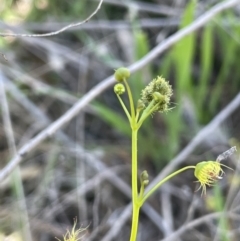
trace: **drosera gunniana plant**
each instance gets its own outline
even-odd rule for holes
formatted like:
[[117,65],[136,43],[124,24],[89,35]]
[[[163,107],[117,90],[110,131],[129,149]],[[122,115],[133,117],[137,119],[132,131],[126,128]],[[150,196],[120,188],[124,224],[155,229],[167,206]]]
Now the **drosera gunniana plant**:
[[[182,168],[174,172],[166,177],[158,183],[147,192],[145,192],[145,187],[149,184],[148,174],[145,169],[140,176],[140,190],[138,187],[138,176],[137,145],[137,140],[138,132],[144,121],[150,116],[158,112],[163,113],[170,110],[170,99],[173,93],[171,85],[164,78],[159,76],[151,81],[142,91],[141,97],[137,102],[135,106],[130,87],[127,81],[130,76],[130,72],[127,68],[121,67],[115,71],[115,78],[118,83],[114,87],[114,91],[129,121],[132,132],[132,203],[133,207],[132,216],[132,223],[130,241],[136,241],[139,219],[139,212],[141,207],[145,202],[157,189],[171,178],[188,169],[194,169],[194,174],[200,184],[198,190],[202,188],[202,194],[206,194],[206,186],[213,186],[218,180],[222,179],[222,175],[224,174],[222,167],[231,168],[221,163],[221,161],[231,155],[236,151],[236,147],[233,147],[219,156],[216,161],[205,161],[201,162],[196,165],[188,166]],[[129,101],[130,111],[126,106],[121,97],[127,91]]]
[[[202,189],[201,195],[206,195],[206,189],[208,185],[210,187],[216,184],[218,180],[222,179],[224,172],[222,168],[224,167],[232,170],[231,168],[221,163],[221,161],[227,158],[235,152],[237,151],[235,146],[219,155],[216,161],[202,161],[195,165],[184,167],[168,175],[145,193],[145,189],[149,182],[148,174],[146,170],[143,171],[140,176],[140,190],[138,187],[138,176],[137,145],[137,140],[138,132],[143,123],[147,118],[158,112],[162,113],[167,112],[172,108],[169,107],[170,103],[170,99],[173,93],[171,85],[162,77],[158,77],[154,79],[142,90],[141,97],[137,102],[135,106],[130,87],[127,81],[130,76],[130,71],[126,68],[122,67],[115,71],[115,78],[118,82],[114,87],[114,91],[129,121],[132,132],[132,172],[131,170],[132,178],[132,203],[133,207],[132,216],[132,223],[130,241],[136,241],[139,221],[139,212],[141,207],[153,193],[171,178],[189,169],[194,169],[194,174],[200,184],[198,190]],[[63,241],[76,241],[80,240],[84,236],[80,236],[86,229],[76,229],[76,219],[75,219],[73,228],[63,236]],[[130,108],[127,108],[120,96],[127,92],[128,96]]]

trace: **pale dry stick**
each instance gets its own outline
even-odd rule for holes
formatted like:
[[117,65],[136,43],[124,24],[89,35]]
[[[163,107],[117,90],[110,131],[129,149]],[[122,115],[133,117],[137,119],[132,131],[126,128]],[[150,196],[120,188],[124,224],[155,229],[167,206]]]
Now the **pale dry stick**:
[[[41,132],[34,138],[31,140],[18,151],[18,153],[10,162],[6,167],[4,167],[0,173],[0,182],[9,175],[14,168],[22,161],[24,156],[33,149],[39,144],[47,138],[52,136],[59,129],[69,122],[73,118],[83,109],[85,108],[87,104],[100,94],[115,82],[113,75],[104,80],[93,88],[83,97],[70,109],[67,112]],[[218,4],[211,9],[196,20],[191,24],[183,29],[174,34],[157,46],[144,57],[129,67],[129,68],[132,73],[135,72],[152,61],[154,59],[161,53],[176,43],[181,39],[194,31],[195,31],[211,20],[214,16],[222,11],[232,7],[240,2],[240,0],[230,0]]]
[[130,202],[118,218],[117,223],[116,221],[110,230],[101,240],[102,241],[107,241],[112,240],[112,238],[117,236],[122,229],[122,227],[129,219],[129,212],[130,214],[132,210],[132,206]]
[[[41,120],[43,125],[47,125],[50,121],[48,117],[36,106],[25,97],[24,94],[19,91],[14,84],[9,81],[2,75],[4,81],[9,90],[17,101],[23,105],[23,107],[27,109],[33,117],[37,121]],[[90,153],[85,151],[80,145],[77,145],[77,151],[73,149],[73,153],[78,152],[82,156],[83,156],[85,161],[89,164],[98,172],[102,172],[109,168],[105,164],[100,161],[96,156]],[[144,205],[146,206],[142,209],[149,218],[156,226],[160,230],[165,234],[165,227],[162,223],[162,219],[160,215],[149,205]],[[129,185],[120,178],[114,173],[110,173],[109,181],[127,196],[130,198],[131,196],[131,189]],[[73,141],[67,137],[64,133],[60,131],[60,132],[56,134],[56,138],[58,139],[66,145],[72,147],[75,145]]]
[[40,34],[26,34],[8,33],[1,33],[0,31],[0,36],[5,37],[39,37],[47,37],[57,35],[67,30],[67,29],[82,25],[83,24],[89,21],[100,9],[103,2],[103,0],[100,0],[98,5],[94,12],[87,17],[86,19],[80,22],[74,23],[72,23],[56,31],[48,33]]
[[[85,54],[89,51],[87,47],[86,46],[75,49],[73,49],[50,39],[51,38],[41,38],[43,39],[37,38],[22,38],[21,41],[26,42],[30,45],[32,45],[36,47],[40,47],[50,54],[54,54],[59,55],[64,57],[64,61],[68,63],[68,59],[75,62],[82,70],[85,70],[86,66],[86,65],[85,61],[89,62],[88,61],[85,56]],[[112,39],[111,34],[104,37],[103,37],[98,40],[98,44],[102,44],[102,43],[106,44],[108,42]],[[21,29],[7,25],[7,27],[11,29],[12,31],[16,31],[18,32],[22,31]],[[6,27],[6,24],[0,22],[0,26],[5,27]],[[32,50],[33,49],[29,48],[29,51],[31,51],[35,54]],[[37,57],[41,58],[43,57],[39,56]],[[42,60],[45,61],[45,59]],[[91,44],[90,42],[89,45]],[[79,65],[80,62],[80,66]]]
[[166,236],[170,235],[173,231],[174,230],[173,227],[174,227],[173,223],[172,206],[171,197],[170,193],[166,192],[162,192],[159,198],[161,203],[161,207],[163,219],[166,223],[166,224],[167,232],[165,236]]
[[[68,31],[77,31],[81,30],[96,31],[108,30],[113,31],[125,29],[131,29],[133,28],[132,24],[128,21],[120,20],[101,20],[97,21],[92,21],[83,25],[80,26],[73,29],[69,29]],[[167,19],[157,18],[153,19],[149,18],[143,18],[138,20],[138,24],[139,28],[146,29],[157,29],[165,27],[163,28],[175,27],[179,26],[180,20],[179,18],[171,18]],[[54,23],[50,22],[52,23],[25,23],[17,26],[28,31],[54,31],[60,28],[65,24],[61,23]]]
[[185,224],[189,223],[193,218],[195,213],[196,208],[199,206],[199,197],[196,195],[194,195],[192,199],[190,204],[189,205],[187,213],[187,216],[184,223]]
[[[16,201],[17,209],[17,213],[16,213],[19,217],[20,222],[18,227],[20,226],[22,229],[23,238],[29,241],[33,240],[32,239],[27,209],[26,205],[24,192],[23,188],[23,184],[21,178],[19,166],[18,165],[11,175],[14,187],[16,190],[16,195],[17,203]],[[6,96],[4,83],[1,77],[0,75],[0,77],[0,96],[2,109],[3,125],[7,140],[9,151],[11,157],[17,154],[17,150],[16,148],[14,134],[12,126],[10,114],[7,98]],[[1,71],[0,69],[0,74],[1,76]]]
[[[202,217],[196,219],[190,222],[185,225],[184,225],[176,231],[172,233],[169,237],[159,240],[160,241],[174,241],[179,237],[185,232],[197,226],[203,224],[201,223],[207,222],[210,220],[218,218],[223,216],[223,212],[216,212],[218,213],[214,213],[208,214]],[[231,215],[234,219],[236,216],[236,214],[233,210],[230,212],[231,211],[224,213],[224,216],[231,218]],[[239,207],[238,208],[239,210]],[[239,216],[238,217],[239,219]]]

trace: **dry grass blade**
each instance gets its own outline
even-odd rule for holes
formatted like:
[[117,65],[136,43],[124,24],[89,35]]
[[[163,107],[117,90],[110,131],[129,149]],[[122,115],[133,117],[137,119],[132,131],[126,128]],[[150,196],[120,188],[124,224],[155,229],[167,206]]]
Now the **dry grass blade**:
[[[20,170],[18,166],[17,167],[14,171],[11,176],[15,190],[17,202],[16,207],[16,211],[17,211],[16,215],[19,215],[19,224],[18,222],[19,227],[21,227],[23,234],[26,240],[32,241],[32,237],[29,222],[28,214],[25,199],[23,186],[20,174]],[[14,135],[10,114],[8,103],[5,91],[5,88],[3,80],[1,77],[1,70],[0,73],[0,96],[2,109],[3,123],[4,128],[6,137],[7,139],[10,156],[14,156],[17,152],[16,148]]]
[[[222,213],[223,212],[213,213],[209,214],[194,220],[185,225],[184,225],[176,231],[172,233],[169,237],[159,240],[160,241],[174,241],[182,234],[190,229],[192,229],[197,226],[203,224],[201,223],[207,222],[212,219],[215,219],[220,217],[223,215],[230,218],[232,217],[235,218],[236,214],[236,213],[232,211],[228,211],[230,212]],[[239,219],[239,214],[238,217]]]

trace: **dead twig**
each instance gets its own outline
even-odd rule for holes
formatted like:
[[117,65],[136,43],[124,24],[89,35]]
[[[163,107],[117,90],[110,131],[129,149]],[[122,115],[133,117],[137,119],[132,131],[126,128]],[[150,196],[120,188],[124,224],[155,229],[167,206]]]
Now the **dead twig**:
[[[200,225],[205,222],[207,222],[212,219],[217,219],[215,218],[223,217],[221,216],[232,218],[230,217],[236,218],[234,217],[238,216],[239,219],[239,215],[236,215],[236,213],[232,210],[233,211],[225,212],[226,213],[222,212],[212,213],[196,219],[190,222],[185,225],[184,225],[176,231],[172,233],[169,237],[159,240],[160,241],[175,241],[181,235],[188,230]],[[239,207],[238,208],[239,210]]]
[[56,31],[42,34],[26,34],[8,33],[0,33],[0,36],[5,37],[47,37],[57,35],[67,30],[67,29],[82,25],[83,24],[88,22],[100,9],[103,2],[103,0],[100,0],[98,5],[94,12],[84,20],[80,22],[74,23],[72,23]]

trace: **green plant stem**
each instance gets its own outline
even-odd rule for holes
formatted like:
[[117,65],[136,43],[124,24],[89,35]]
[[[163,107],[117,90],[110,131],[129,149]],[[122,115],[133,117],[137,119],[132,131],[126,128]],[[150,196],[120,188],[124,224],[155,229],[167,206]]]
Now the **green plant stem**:
[[150,115],[151,115],[158,104],[154,106],[155,101],[153,99],[150,104],[148,106],[144,111],[141,116],[141,117],[138,122],[138,128],[140,128],[145,119]]
[[128,94],[130,105],[131,114],[132,120],[136,121],[135,120],[135,112],[133,100],[131,91],[130,86],[129,86],[127,81],[124,79],[124,81]]
[[132,223],[131,234],[130,241],[135,241],[137,236],[138,225],[139,219],[139,213],[140,205],[138,197],[138,189],[137,176],[138,178],[137,171],[138,166],[137,163],[137,138],[138,130],[136,127],[136,123],[133,124],[135,124],[132,129],[132,206],[133,204]]
[[140,113],[138,109],[136,112],[136,118],[135,116],[136,122],[138,122],[139,117],[139,113]]
[[133,205],[132,221],[132,222],[131,232],[130,241],[136,241],[138,228],[139,217],[139,213],[140,207],[138,204],[137,206]]
[[137,174],[137,167],[138,169],[137,160],[137,138],[138,130],[136,129],[134,130],[133,128],[132,133],[132,191],[133,201],[138,197],[138,193]]
[[195,166],[188,166],[186,167],[185,167],[176,171],[173,173],[164,178],[163,180],[158,183],[150,190],[145,194],[143,198],[140,202],[140,206],[142,206],[147,199],[162,185],[166,182],[173,177],[186,170],[191,169],[195,169]]
[[119,95],[117,95],[117,97],[126,115],[131,125],[131,117],[124,103]]

